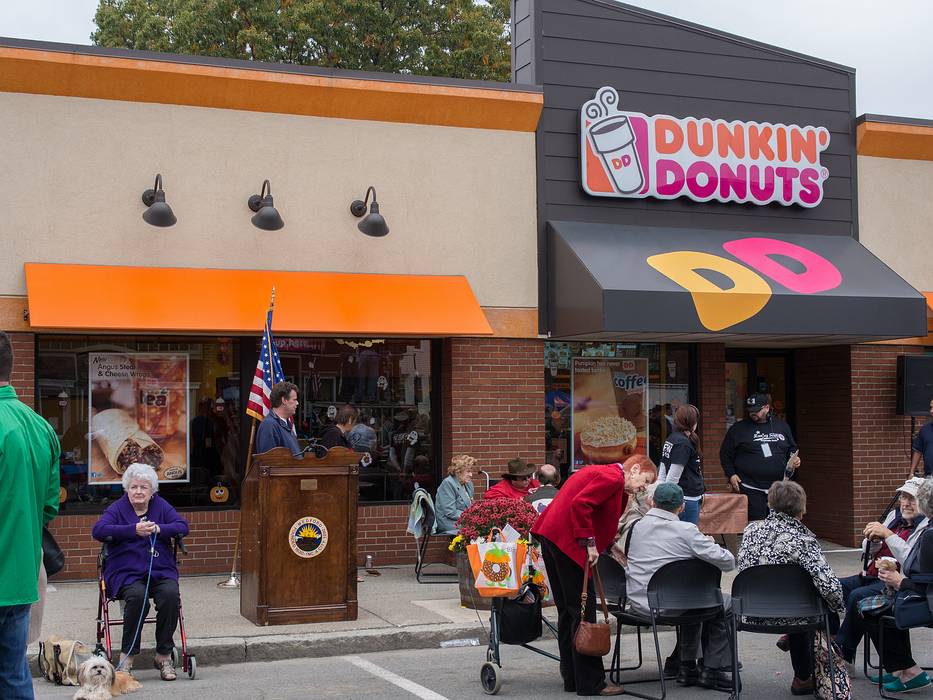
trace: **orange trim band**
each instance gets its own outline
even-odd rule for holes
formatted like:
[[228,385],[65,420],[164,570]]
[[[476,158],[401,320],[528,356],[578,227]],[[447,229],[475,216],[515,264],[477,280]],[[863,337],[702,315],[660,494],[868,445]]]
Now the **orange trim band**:
[[894,124],[868,121],[859,124],[857,128],[857,155],[916,160],[933,160],[933,127],[929,126]]
[[112,331],[261,333],[272,287],[276,288],[274,333],[397,336],[485,336],[494,334],[464,276],[433,276],[132,267],[27,263],[25,267],[31,327],[35,328]]
[[192,106],[312,116],[529,132],[535,131],[543,106],[542,93],[318,76],[247,69],[0,47],[0,91]]

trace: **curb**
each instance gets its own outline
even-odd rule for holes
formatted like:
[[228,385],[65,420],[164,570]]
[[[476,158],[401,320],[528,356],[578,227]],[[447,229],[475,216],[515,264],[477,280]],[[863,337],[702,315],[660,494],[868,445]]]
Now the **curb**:
[[[450,623],[388,629],[384,628],[344,632],[289,634],[244,637],[188,638],[188,649],[197,659],[198,667],[247,662],[259,662],[362,654],[382,651],[438,648],[442,642],[463,639],[477,639],[482,647],[488,643],[488,635],[474,623],[469,625]],[[149,649],[141,652],[135,659],[135,668],[148,668],[152,666],[153,651]],[[30,656],[30,669],[34,678],[41,678],[35,655]]]

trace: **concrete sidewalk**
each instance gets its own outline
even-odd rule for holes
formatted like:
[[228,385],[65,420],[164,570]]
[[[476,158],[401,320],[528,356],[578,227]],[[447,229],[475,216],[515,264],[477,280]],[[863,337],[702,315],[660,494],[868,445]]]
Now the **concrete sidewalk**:
[[[485,646],[489,614],[460,607],[457,583],[417,584],[412,567],[386,567],[379,570],[381,576],[372,576],[360,571],[364,581],[358,584],[359,617],[356,621],[259,627],[239,615],[239,591],[221,589],[216,586],[227,576],[183,576],[181,583],[189,651],[197,655],[199,666],[242,662],[330,656],[416,648],[436,648],[444,641],[474,639]],[[43,639],[53,634],[94,644],[97,595],[96,582],[52,582],[55,590],[48,593],[42,633]],[[844,576],[857,572],[859,555],[853,552],[826,555],[838,574]],[[153,626],[146,626],[143,635],[143,652],[136,666],[146,667],[151,664]],[[733,573],[723,575],[723,590],[730,591]],[[29,655],[34,658],[38,645],[32,645]],[[840,549],[827,542],[824,550]],[[547,609],[546,615],[555,617],[554,609]],[[114,632],[118,641],[121,630],[117,627]]]

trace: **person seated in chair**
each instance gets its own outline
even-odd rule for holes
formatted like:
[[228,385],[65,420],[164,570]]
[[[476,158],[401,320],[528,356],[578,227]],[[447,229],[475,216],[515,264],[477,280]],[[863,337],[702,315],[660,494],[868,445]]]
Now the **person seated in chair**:
[[473,500],[474,488],[472,481],[472,472],[477,460],[471,456],[464,454],[454,456],[448,469],[448,475],[442,482],[438,488],[435,502],[436,518],[436,529],[439,534],[457,535],[457,522],[464,510],[470,506]]
[[[766,519],[751,522],[744,531],[738,558],[739,571],[757,565],[798,564],[811,576],[814,586],[830,610],[830,632],[838,625],[838,614],[843,611],[842,586],[827,561],[815,536],[802,522],[806,509],[806,492],[796,481],[775,481],[769,489],[767,501],[770,511]],[[791,688],[792,695],[808,695],[814,692],[813,632],[798,632],[787,635],[794,675]],[[788,625],[810,622],[805,619],[797,620],[781,620]]]
[[[735,568],[735,559],[728,550],[716,544],[712,538],[701,533],[693,523],[680,520],[678,516],[684,509],[684,494],[680,486],[670,481],[656,485],[652,498],[654,507],[632,525],[628,550],[626,583],[628,611],[646,617],[650,616],[647,594],[648,584],[652,576],[667,563],[697,558],[712,564],[725,572]],[[679,647],[681,664],[677,682],[688,687],[697,684],[705,688],[727,690],[732,688],[732,662],[730,635],[731,624],[719,618],[701,624],[681,625]],[[701,654],[700,641],[703,631],[708,639]],[[703,669],[698,668],[697,660],[702,655]],[[726,611],[729,609],[728,597],[724,595]]]
[[508,471],[501,474],[501,480],[483,494],[484,500],[499,498],[507,498],[522,499],[541,485],[535,477],[536,468],[533,464],[529,464],[520,458],[516,458],[508,461]]
[[878,577],[878,561],[883,557],[893,557],[902,566],[928,523],[927,517],[919,512],[916,497],[924,479],[915,477],[907,480],[898,490],[898,507],[892,510],[882,522],[874,521],[867,524],[864,529],[863,551],[867,550],[870,563],[862,573],[840,579],[846,606],[846,615],[836,636],[836,641],[846,661],[854,662],[857,650],[864,634],[863,620],[858,610],[858,603],[867,597],[881,593],[885,585]]
[[561,480],[560,472],[554,465],[548,464],[544,464],[537,471],[537,476],[540,484],[539,488],[535,489],[526,495],[523,500],[531,504],[539,514],[545,510],[550,503],[556,496],[558,492],[558,486]]
[[189,525],[167,501],[158,496],[158,477],[153,468],[146,464],[135,463],[128,467],[121,478],[125,494],[108,507],[91,530],[95,540],[108,543],[110,549],[102,572],[109,598],[125,600],[120,661],[123,670],[131,671],[134,656],[139,652],[139,636],[140,618],[148,614],[150,597],[156,602],[156,644],[155,667],[159,670],[162,680],[175,680],[176,676],[172,660],[173,636],[178,623],[179,605],[178,571],[173,552],[173,537],[188,535]]
[[[890,624],[881,626],[879,614],[866,613],[864,617],[866,629],[876,647],[879,647],[880,635],[884,635],[884,655],[881,661],[882,670],[889,672],[883,675],[881,680],[887,692],[907,692],[931,685],[931,679],[912,657],[909,629],[900,629]],[[903,563],[903,572],[882,568],[878,573],[881,581],[898,592],[897,596],[902,602],[908,594],[916,597],[911,606],[913,610],[910,626],[933,625],[933,607],[930,602],[928,590],[933,579],[933,532],[928,528],[924,532],[911,553]],[[933,479],[927,477],[918,490],[916,500],[919,511],[928,518],[933,518]],[[877,612],[886,615],[891,615],[893,611],[889,608]],[[896,622],[900,616],[896,606],[893,612]],[[904,604],[905,612],[909,604]]]

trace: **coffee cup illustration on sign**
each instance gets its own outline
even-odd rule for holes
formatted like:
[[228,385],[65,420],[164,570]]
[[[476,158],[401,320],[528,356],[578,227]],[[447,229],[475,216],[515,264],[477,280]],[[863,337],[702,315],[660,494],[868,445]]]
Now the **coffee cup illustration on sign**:
[[592,121],[588,130],[590,142],[603,161],[606,170],[610,175],[614,185],[621,194],[632,194],[641,190],[645,182],[636,149],[636,137],[628,117],[618,111],[619,95],[613,87],[604,87],[597,92],[596,97],[584,105],[584,114]]

